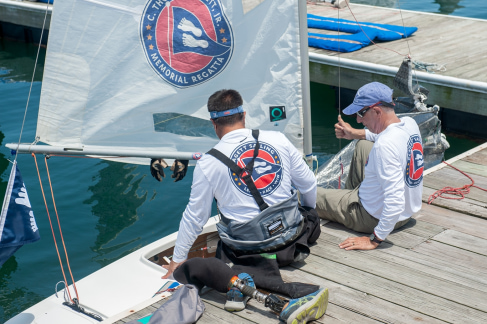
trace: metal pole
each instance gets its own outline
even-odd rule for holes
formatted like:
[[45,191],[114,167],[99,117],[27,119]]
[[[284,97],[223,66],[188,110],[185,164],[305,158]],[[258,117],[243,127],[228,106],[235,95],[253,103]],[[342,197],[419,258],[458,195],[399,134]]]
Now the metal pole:
[[103,157],[127,157],[150,158],[160,158],[186,160],[193,160],[201,158],[203,154],[189,152],[167,151],[158,151],[144,148],[130,147],[86,147],[82,149],[70,148],[46,145],[36,145],[8,143],[6,147],[10,149],[15,150],[19,153],[49,154],[64,155],[70,156],[77,155]]
[[[389,76],[395,76],[399,68],[372,63],[342,58],[339,58],[322,54],[312,53],[308,56],[311,62],[327,65],[336,66],[341,66],[341,68],[345,68]],[[442,86],[483,93],[487,93],[487,82],[474,81],[436,74],[419,71],[415,71],[414,78],[421,82],[429,83]]]
[[306,0],[298,0],[299,17],[300,43],[301,70],[302,96],[303,129],[303,151],[306,160],[311,169],[313,168],[312,151],[312,132],[311,117],[310,94],[309,60],[308,57],[308,38],[307,15],[307,4]]

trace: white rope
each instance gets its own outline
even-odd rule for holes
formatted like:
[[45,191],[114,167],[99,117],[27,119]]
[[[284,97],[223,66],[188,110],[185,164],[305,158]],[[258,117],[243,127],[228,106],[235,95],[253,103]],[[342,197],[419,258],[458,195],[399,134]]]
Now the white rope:
[[46,23],[49,6],[49,0],[46,4],[46,9],[43,24],[41,31],[37,53],[33,72],[29,90],[26,106],[25,110],[22,124],[20,134],[14,161],[16,161],[18,153],[17,152],[20,145],[23,131],[25,123],[27,113],[30,99],[34,80],[36,69],[38,62],[40,51],[41,45]]
[[58,295],[58,286],[60,283],[64,284],[64,298],[65,302],[69,302],[70,300],[69,301],[69,296],[67,294],[67,288],[69,287],[66,287],[66,283],[63,281],[59,281],[55,286],[55,295],[58,299],[59,298]]

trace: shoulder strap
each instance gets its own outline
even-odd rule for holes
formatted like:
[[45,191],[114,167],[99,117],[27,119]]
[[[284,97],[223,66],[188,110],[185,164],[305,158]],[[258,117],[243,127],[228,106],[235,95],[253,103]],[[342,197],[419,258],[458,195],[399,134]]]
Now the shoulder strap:
[[[260,193],[256,187],[251,175],[253,171],[253,167],[255,159],[258,154],[260,146],[258,139],[259,134],[259,130],[252,130],[252,135],[256,141],[252,160],[243,168],[239,167],[235,162],[219,151],[213,148],[206,153],[213,156],[224,164],[229,168],[239,177],[243,180],[249,189],[252,195],[259,207],[261,211],[262,211],[269,207],[267,203],[263,199]],[[242,174],[247,173],[246,176]]]

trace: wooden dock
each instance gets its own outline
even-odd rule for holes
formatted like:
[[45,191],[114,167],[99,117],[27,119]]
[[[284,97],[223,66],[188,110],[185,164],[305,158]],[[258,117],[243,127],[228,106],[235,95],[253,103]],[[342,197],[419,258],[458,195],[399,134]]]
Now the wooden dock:
[[[459,172],[443,163],[425,172],[423,207],[405,227],[392,233],[379,248],[371,251],[346,251],[338,248],[338,244],[348,237],[361,235],[333,222],[323,223],[321,236],[305,261],[282,269],[283,278],[287,281],[309,282],[329,289],[330,297],[327,313],[316,323],[487,323],[487,229],[487,193],[474,187],[464,200],[436,199],[431,206],[426,203],[430,194],[446,186],[461,187],[472,182]],[[279,323],[278,318],[253,299],[245,310],[237,313],[230,313],[223,310],[225,295],[206,288],[201,295],[207,309],[197,323]],[[487,189],[487,143],[447,161],[471,176],[477,186]],[[121,324],[150,314],[166,301],[154,299],[139,307],[140,312],[129,311],[107,322]]]
[[[487,102],[487,58],[484,50],[487,46],[487,20],[475,19],[386,8],[354,4],[339,10],[327,3],[308,4],[308,13],[321,16],[363,22],[418,27],[417,31],[407,39],[380,43],[379,47],[370,45],[352,53],[341,53],[309,47],[310,59],[310,77],[312,81],[329,85],[343,87],[356,90],[365,83],[377,81],[393,86],[392,80],[403,59],[405,54],[411,53],[412,59],[428,63],[445,64],[446,72],[437,71],[433,74],[419,71],[417,75],[419,83],[430,90],[428,104],[437,104],[442,107],[483,116],[487,116],[486,106]],[[318,29],[309,29],[309,32],[336,35],[338,31],[326,31]],[[325,62],[319,59],[321,55],[325,58]],[[339,70],[338,57],[341,61]]]

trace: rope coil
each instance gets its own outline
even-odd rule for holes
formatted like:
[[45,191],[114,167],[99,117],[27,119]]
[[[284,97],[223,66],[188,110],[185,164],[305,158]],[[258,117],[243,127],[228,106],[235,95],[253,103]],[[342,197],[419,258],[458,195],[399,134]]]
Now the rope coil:
[[[471,180],[471,184],[468,184],[461,187],[456,188],[448,186],[438,190],[436,192],[429,196],[428,200],[428,204],[431,204],[436,198],[440,197],[446,199],[459,200],[464,199],[466,195],[470,193],[470,188],[473,187],[487,192],[487,189],[485,189],[475,185],[475,181],[469,175],[448,163],[443,161],[445,164],[458,171]],[[450,195],[450,197],[444,196],[445,195]]]

